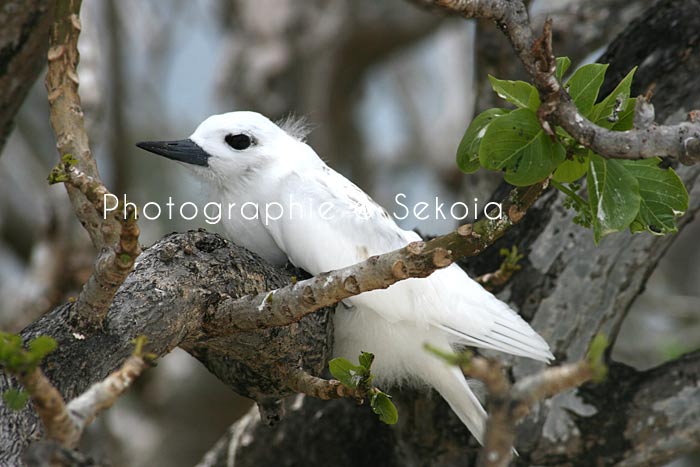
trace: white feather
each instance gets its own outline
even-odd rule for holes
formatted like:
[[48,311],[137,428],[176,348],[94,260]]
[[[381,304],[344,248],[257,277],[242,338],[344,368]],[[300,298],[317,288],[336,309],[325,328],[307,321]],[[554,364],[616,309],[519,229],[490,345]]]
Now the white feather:
[[[263,116],[249,112],[236,112],[208,118],[190,138],[211,155],[208,168],[193,168],[199,175],[207,177],[217,198],[242,204],[250,200],[262,207],[269,203],[280,203],[286,215],[275,221],[261,218],[255,221],[236,218],[223,224],[230,238],[273,262],[280,263],[286,259],[313,274],[352,265],[371,256],[388,252],[420,239],[416,233],[399,228],[386,212],[350,181],[328,167],[307,144],[285,132]],[[335,354],[355,361],[361,350],[375,353],[374,373],[379,384],[409,383],[433,386],[446,400],[462,421],[477,438],[481,440],[486,414],[457,368],[448,367],[423,349],[425,342],[444,348],[462,345],[481,347],[545,361],[553,358],[546,342],[509,307],[485,290],[455,264],[424,279],[410,279],[399,282],[384,290],[371,291],[348,299],[353,308],[338,307],[335,318]],[[232,151],[223,141],[226,134],[244,133],[253,136],[256,144],[245,151]],[[302,216],[295,202],[309,208]]]

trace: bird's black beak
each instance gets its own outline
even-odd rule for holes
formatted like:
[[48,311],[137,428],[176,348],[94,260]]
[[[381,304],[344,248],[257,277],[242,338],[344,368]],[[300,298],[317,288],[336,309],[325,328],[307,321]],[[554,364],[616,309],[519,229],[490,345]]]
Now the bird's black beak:
[[208,167],[208,162],[209,154],[190,139],[170,141],[150,141],[137,143],[136,146],[147,151],[166,157],[170,159],[195,165]]

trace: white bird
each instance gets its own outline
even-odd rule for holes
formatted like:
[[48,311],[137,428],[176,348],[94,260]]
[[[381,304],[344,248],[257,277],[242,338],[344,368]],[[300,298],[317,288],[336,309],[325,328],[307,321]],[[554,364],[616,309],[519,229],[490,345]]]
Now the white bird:
[[[296,131],[287,131],[257,112],[238,111],[209,117],[185,140],[138,143],[141,148],[184,163],[205,181],[215,199],[249,205],[244,209],[235,208],[222,224],[229,239],[277,265],[290,262],[314,275],[358,263],[373,255],[383,254],[422,239],[414,232],[401,229],[388,214],[357,186],[327,166]],[[439,392],[478,441],[483,441],[486,413],[459,369],[441,362],[423,348],[425,343],[441,348],[472,346],[490,349],[543,361],[554,359],[547,343],[512,309],[485,290],[458,266],[454,264],[425,278],[400,281],[387,289],[366,292],[347,300],[351,307],[340,305],[336,308],[334,354],[355,361],[362,350],[376,355],[372,368],[376,384],[388,386],[400,383],[432,386]],[[248,220],[256,208],[262,214],[256,219]],[[271,216],[262,216],[267,205]]]

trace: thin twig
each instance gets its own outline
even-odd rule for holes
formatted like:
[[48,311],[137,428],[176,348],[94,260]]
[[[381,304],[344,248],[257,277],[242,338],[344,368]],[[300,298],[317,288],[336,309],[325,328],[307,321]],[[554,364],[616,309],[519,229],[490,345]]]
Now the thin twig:
[[328,380],[314,376],[301,369],[297,369],[289,373],[287,377],[289,388],[296,392],[300,393],[323,400],[328,400],[344,398],[350,398],[359,402],[367,397],[367,393],[359,388],[351,388],[334,379]]
[[48,440],[54,441],[64,448],[71,449],[76,448],[86,428],[100,412],[112,406],[115,401],[128,389],[135,380],[148,366],[150,356],[142,354],[141,348],[144,342],[143,338],[137,345],[137,351],[122,364],[120,368],[112,373],[103,380],[94,384],[82,394],[66,404],[62,396],[38,366],[26,373],[17,373],[16,377],[30,395],[34,407],[41,420]]
[[107,376],[104,380],[94,384],[82,394],[71,401],[68,405],[68,409],[72,418],[76,423],[80,431],[76,444],[85,428],[91,423],[100,412],[112,406],[116,401],[132,384],[148,365],[142,356],[132,354],[122,365],[119,369]]
[[478,467],[507,467],[513,457],[517,423],[527,415],[534,404],[539,401],[570,389],[575,388],[590,380],[601,381],[605,376],[607,369],[603,361],[607,340],[602,334],[593,339],[586,357],[578,362],[547,368],[512,385],[498,361],[474,355],[470,352],[455,354],[426,345],[426,349],[447,362],[460,367],[466,376],[480,380],[484,383],[488,392],[488,416],[483,448],[480,452]]

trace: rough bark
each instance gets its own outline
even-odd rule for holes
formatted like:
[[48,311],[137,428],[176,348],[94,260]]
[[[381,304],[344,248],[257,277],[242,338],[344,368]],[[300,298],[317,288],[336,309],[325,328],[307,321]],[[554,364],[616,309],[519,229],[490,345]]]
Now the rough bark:
[[[223,294],[236,297],[277,288],[290,282],[293,271],[283,271],[268,265],[256,256],[212,234],[201,231],[167,236],[140,256],[137,266],[115,297],[102,331],[82,337],[69,327],[67,318],[73,304],[65,304],[55,309],[25,329],[22,334],[25,339],[44,334],[54,337],[58,343],[58,350],[50,355],[42,365],[46,375],[66,399],[72,399],[83,392],[91,384],[101,380],[121,365],[133,350],[132,338],[145,334],[149,340],[148,351],[163,355],[178,346],[188,351],[237,392],[259,401],[269,419],[279,418],[277,399],[292,394],[284,379],[285,370],[302,368],[318,375],[325,367],[331,342],[332,327],[327,310],[309,316],[290,326],[237,334],[226,338],[210,339],[201,332],[203,313]],[[0,465],[18,465],[20,456],[29,443],[39,435],[40,427],[34,411],[28,407],[20,412],[12,412],[4,405],[0,405]],[[0,392],[18,384],[4,373],[0,373]]]
[[[596,248],[589,232],[571,223],[573,215],[563,208],[561,196],[550,192],[507,236],[469,265],[479,274],[497,268],[499,247],[515,244],[528,253],[523,270],[516,274],[502,295],[524,315],[552,346],[559,361],[573,361],[581,357],[595,332],[602,331],[615,337],[632,302],[640,294],[649,275],[675,238],[620,234],[608,237]],[[647,465],[659,465],[700,445],[700,419],[696,410],[686,409],[700,405],[700,356],[696,353],[642,373],[613,362],[607,383],[564,394],[540,406],[521,426],[517,446],[520,454],[519,465],[633,465],[642,458]],[[366,410],[356,408],[348,401],[321,403],[307,398],[296,400],[292,414],[273,430],[259,426],[253,414],[236,425],[216,447],[236,454],[217,458],[215,449],[202,465],[229,465],[234,458],[237,466],[269,464],[273,452],[285,452],[285,458],[275,463],[317,465],[331,460],[338,465],[359,465],[368,460],[377,465],[422,465],[429,461],[433,465],[462,465],[475,458],[475,448],[466,431],[437,395],[394,392],[402,418],[394,431],[371,419]],[[687,15],[687,8],[695,9],[697,2],[662,1],[630,26],[611,45],[603,61],[611,63],[607,87],[634,66],[661,55],[663,66],[644,66],[638,71],[635,90],[644,90],[652,83],[656,84],[655,102],[659,120],[676,121],[691,109],[700,107],[694,84],[700,58],[697,53],[697,15]],[[691,193],[692,211],[681,222],[687,226],[699,206],[700,169],[693,167],[679,170]],[[519,359],[512,369],[518,378],[538,368],[538,364]],[[653,34],[638,34],[641,29],[657,31]]]

